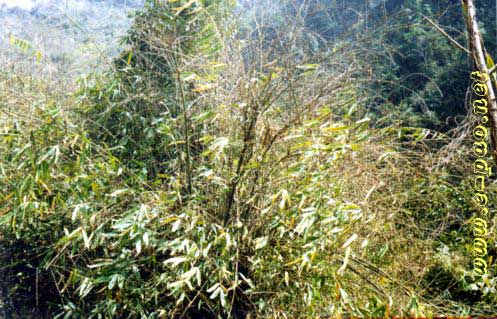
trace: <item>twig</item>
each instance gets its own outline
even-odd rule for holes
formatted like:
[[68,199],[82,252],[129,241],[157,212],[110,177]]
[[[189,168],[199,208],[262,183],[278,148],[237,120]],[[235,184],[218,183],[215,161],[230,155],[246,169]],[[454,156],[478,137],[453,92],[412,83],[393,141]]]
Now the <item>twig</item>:
[[441,27],[428,17],[424,15],[422,15],[425,20],[426,20],[432,25],[443,35],[456,47],[460,49],[469,54],[471,54],[471,52],[459,43],[443,30]]

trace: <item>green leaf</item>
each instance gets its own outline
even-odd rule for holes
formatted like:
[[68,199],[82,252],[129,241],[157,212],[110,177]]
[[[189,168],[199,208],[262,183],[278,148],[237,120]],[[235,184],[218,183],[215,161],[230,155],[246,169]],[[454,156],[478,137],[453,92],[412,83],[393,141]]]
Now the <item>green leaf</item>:
[[192,118],[193,122],[204,121],[204,120],[212,118],[215,114],[216,116],[216,112],[210,110],[203,113]]
[[109,280],[108,289],[111,290],[112,290],[116,283],[117,283],[118,279],[118,275],[116,274],[114,274],[111,278],[110,282]]

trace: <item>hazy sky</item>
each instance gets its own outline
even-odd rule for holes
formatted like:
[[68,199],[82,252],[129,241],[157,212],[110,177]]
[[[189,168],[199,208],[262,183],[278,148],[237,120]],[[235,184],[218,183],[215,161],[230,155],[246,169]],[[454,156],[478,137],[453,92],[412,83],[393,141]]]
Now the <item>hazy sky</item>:
[[0,0],[0,5],[5,4],[9,7],[13,7],[17,6],[22,8],[25,9],[31,9],[33,5],[33,1],[29,0]]

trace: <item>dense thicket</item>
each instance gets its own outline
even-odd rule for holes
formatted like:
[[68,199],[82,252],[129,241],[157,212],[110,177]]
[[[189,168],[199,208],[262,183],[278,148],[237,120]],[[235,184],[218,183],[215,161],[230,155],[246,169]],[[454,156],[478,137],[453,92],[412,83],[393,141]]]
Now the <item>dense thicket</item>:
[[[384,118],[387,123],[402,123],[402,125],[421,126],[445,131],[458,125],[466,113],[465,103],[469,81],[467,75],[472,66],[465,52],[457,48],[425,18],[428,17],[456,41],[465,46],[466,42],[464,17],[458,1],[447,0],[437,1],[404,0],[398,1],[326,1],[297,2],[305,7],[305,14],[300,13],[294,5],[288,5],[288,11],[295,15],[301,15],[307,27],[319,35],[314,42],[318,48],[321,40],[333,41],[348,39],[352,41],[362,53],[362,58],[370,67],[374,78],[365,83],[371,97],[367,104],[373,114]],[[486,40],[486,46],[491,53],[496,51],[495,1],[479,1],[478,9],[482,32]]]
[[[287,317],[480,315],[496,313],[494,277],[475,278],[471,272],[470,237],[466,223],[472,212],[468,154],[464,128],[453,142],[448,136],[420,126],[426,119],[413,112],[405,116],[406,109],[428,104],[443,118],[445,101],[439,99],[432,78],[446,86],[465,88],[464,55],[451,48],[449,43],[408,10],[432,16],[443,2],[426,6],[416,1],[382,3],[363,8],[363,2],[310,1],[260,1],[237,4],[223,0],[151,2],[133,16],[133,24],[123,41],[128,47],[102,72],[82,77],[77,93],[59,95],[41,81],[1,72],[0,85],[1,124],[0,199],[1,246],[6,247],[1,267],[18,288],[4,294],[21,294],[52,318],[219,318]],[[495,202],[495,183],[488,187],[491,202]],[[397,30],[398,23],[413,24]],[[442,91],[455,99],[456,92]]]

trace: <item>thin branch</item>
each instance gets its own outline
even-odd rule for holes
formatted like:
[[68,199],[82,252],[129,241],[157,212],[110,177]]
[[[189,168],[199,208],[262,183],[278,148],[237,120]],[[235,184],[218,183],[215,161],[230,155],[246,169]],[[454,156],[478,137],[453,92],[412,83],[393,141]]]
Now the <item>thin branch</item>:
[[422,15],[425,20],[426,20],[433,26],[443,35],[456,47],[462,50],[468,54],[471,54],[471,52],[459,43],[443,30],[441,27],[428,17],[424,15]]

